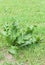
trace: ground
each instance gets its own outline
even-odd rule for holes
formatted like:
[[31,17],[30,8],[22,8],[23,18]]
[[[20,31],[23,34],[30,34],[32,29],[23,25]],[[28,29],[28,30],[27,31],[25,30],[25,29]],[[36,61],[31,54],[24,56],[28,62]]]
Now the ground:
[[25,23],[24,25],[25,25],[26,28],[26,25],[25,24],[29,25],[37,24],[35,25],[37,25],[37,30],[34,30],[39,33],[39,36],[40,34],[43,39],[43,41],[42,42],[37,44],[36,46],[35,44],[29,45],[31,46],[25,49],[20,50],[18,57],[15,58],[15,56],[8,53],[8,49],[6,41],[5,42],[4,37],[3,39],[0,34],[0,38],[0,65],[3,65],[1,64],[6,65],[12,65],[10,64],[15,65],[21,65],[21,63],[25,63],[22,65],[45,65],[45,0],[0,0],[0,33],[2,30],[2,28],[6,21],[7,22],[10,24],[12,21],[17,21]]

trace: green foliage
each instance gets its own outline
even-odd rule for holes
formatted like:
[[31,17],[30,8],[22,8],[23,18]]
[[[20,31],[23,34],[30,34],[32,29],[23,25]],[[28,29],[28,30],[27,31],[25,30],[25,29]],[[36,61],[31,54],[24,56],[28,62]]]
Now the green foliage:
[[35,33],[34,35],[34,30],[36,26],[30,25],[32,26],[28,26],[25,28],[22,26],[21,28],[21,24],[20,24],[16,22],[12,22],[9,26],[8,22],[4,27],[4,33],[5,35],[4,36],[8,42],[9,43],[13,46],[21,47],[32,44],[33,43],[38,43],[36,42],[40,41],[40,37],[38,37]]
[[13,56],[15,54],[17,56],[18,47],[14,46],[11,46],[8,50],[8,52],[12,54]]

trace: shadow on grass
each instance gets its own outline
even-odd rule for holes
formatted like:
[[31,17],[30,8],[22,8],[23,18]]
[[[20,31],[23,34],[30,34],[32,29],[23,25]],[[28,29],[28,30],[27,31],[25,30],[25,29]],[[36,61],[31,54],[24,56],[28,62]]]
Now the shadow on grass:
[[[19,49],[17,52],[17,55],[14,55],[16,59],[18,59],[22,57],[23,58],[27,56],[28,54],[33,53],[34,53],[34,49],[39,47],[41,45],[39,43],[35,43],[35,44],[28,45],[20,48]],[[26,53],[27,53],[27,54],[26,55]]]
[[32,49],[36,49],[34,48],[39,46],[39,43],[33,43],[35,44],[31,44],[20,48],[19,50],[28,50],[29,48]]

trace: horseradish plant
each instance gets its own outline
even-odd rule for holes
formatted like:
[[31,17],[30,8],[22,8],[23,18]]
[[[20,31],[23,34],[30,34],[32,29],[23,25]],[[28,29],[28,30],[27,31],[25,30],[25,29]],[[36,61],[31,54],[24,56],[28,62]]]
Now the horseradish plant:
[[27,26],[24,30],[24,27],[21,28],[19,24],[18,26],[16,22],[13,22],[11,25],[9,24],[8,23],[4,25],[4,29],[5,37],[8,43],[12,45],[13,46],[21,47],[35,43],[38,43],[40,41],[40,37],[36,35],[33,34],[35,33],[33,33],[36,26],[34,26],[30,25],[32,26]]

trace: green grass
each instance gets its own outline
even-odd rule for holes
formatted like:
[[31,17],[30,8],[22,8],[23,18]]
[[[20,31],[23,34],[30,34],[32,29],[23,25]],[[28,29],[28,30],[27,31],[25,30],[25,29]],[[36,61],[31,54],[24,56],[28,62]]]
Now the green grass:
[[[2,26],[6,23],[4,22],[9,22],[9,24],[13,21],[19,21],[19,23],[23,23],[22,22],[24,23],[25,27],[27,26],[25,24],[30,25],[36,24],[38,28],[36,29],[38,30],[34,30],[40,34],[38,35],[41,35],[43,39],[44,37],[44,41],[43,42],[36,45],[36,44],[31,45],[29,48],[24,49],[20,50],[19,57],[17,58],[17,62],[22,63],[24,63],[28,65],[45,65],[45,4],[45,0],[0,0],[0,32],[2,30]],[[6,47],[6,42],[3,37],[3,39],[2,39],[1,35],[0,38],[0,50],[1,50]],[[3,52],[2,53],[3,55]]]

